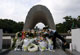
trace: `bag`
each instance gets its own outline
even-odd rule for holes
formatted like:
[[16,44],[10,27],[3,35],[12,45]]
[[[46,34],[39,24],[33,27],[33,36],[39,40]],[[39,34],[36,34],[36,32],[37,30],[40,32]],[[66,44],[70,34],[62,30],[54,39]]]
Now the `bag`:
[[41,42],[39,42],[39,50],[42,51],[46,50],[47,46],[47,42],[43,41]]

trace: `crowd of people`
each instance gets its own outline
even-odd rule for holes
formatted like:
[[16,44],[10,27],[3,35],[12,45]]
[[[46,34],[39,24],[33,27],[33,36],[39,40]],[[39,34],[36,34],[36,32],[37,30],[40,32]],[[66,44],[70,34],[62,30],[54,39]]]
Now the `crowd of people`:
[[41,30],[33,30],[35,29],[25,31],[23,32],[17,32],[16,35],[15,40],[13,44],[13,48],[15,45],[15,50],[19,50],[28,51],[40,51],[38,50],[42,51],[49,50],[50,51],[54,51],[55,48],[56,50],[56,38],[60,38],[58,39],[62,40],[63,44],[64,42],[64,46],[68,43],[66,41],[62,36],[61,38],[61,34],[60,36],[57,31],[49,28],[47,27],[45,27]]

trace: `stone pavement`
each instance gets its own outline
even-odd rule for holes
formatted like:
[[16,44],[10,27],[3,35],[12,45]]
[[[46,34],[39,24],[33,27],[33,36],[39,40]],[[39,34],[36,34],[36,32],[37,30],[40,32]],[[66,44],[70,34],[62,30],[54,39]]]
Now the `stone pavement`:
[[71,53],[73,53],[73,55],[80,55],[80,52],[79,52],[75,50]]
[[6,54],[4,55],[67,55],[64,51],[60,49],[56,49],[55,52],[48,51],[40,52],[42,51],[34,52],[29,52],[19,51],[15,51],[13,50]]

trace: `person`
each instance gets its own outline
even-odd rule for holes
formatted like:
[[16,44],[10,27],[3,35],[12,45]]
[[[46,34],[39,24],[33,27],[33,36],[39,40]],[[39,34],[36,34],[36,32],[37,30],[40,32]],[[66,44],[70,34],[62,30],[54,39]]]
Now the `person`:
[[67,44],[66,40],[62,37],[61,36],[56,30],[52,30],[51,29],[47,30],[51,33],[49,33],[49,36],[52,36],[52,40],[54,43],[53,42],[54,48],[55,50],[56,48],[56,38],[59,38],[61,41],[62,39],[62,41],[64,44],[65,46]]
[[31,30],[28,32],[27,32],[26,36],[27,34],[31,39],[33,36],[33,34]]
[[61,36],[56,30],[49,29],[48,27],[44,27],[43,30],[48,33],[47,37],[48,35],[48,38],[52,37],[53,45],[54,46],[53,49],[56,49],[56,38],[60,38],[58,39],[62,40],[63,44],[64,42],[64,47],[67,43],[66,40],[62,37]]
[[22,31],[22,39],[26,38],[25,37],[25,33],[26,32]]

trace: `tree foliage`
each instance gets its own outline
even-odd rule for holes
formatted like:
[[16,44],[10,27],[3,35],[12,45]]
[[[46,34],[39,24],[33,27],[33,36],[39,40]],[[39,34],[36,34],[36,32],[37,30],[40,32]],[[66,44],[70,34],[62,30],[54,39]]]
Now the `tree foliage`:
[[76,17],[78,18],[72,18],[71,16],[67,16],[62,19],[65,19],[65,22],[57,24],[56,23],[56,28],[58,32],[63,33],[67,33],[68,31],[69,30],[77,28],[80,28],[80,16]]
[[12,20],[6,19],[0,19],[0,29],[3,29],[3,32],[6,33],[15,33],[19,31],[23,31],[22,30],[24,23],[22,22],[16,22]]

